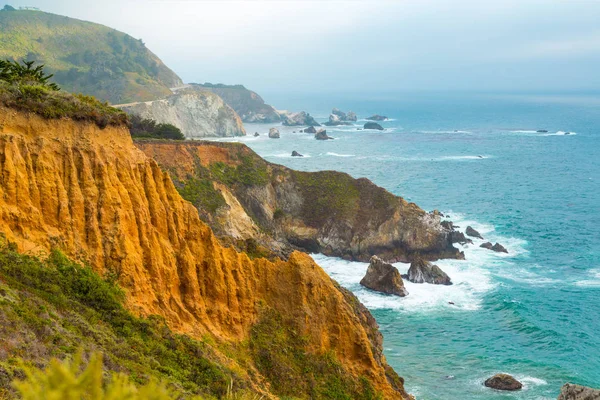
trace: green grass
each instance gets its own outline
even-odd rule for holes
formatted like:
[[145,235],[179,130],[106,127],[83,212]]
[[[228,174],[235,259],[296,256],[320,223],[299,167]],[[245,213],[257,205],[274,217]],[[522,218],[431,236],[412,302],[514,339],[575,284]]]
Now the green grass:
[[17,253],[13,247],[4,245],[0,251],[0,350],[0,398],[16,396],[10,385],[12,379],[23,376],[19,361],[23,359],[26,365],[44,366],[53,356],[62,359],[73,356],[82,348],[86,354],[99,351],[104,354],[104,367],[108,370],[127,374],[130,380],[137,385],[147,384],[151,379],[163,380],[179,395],[201,394],[220,397],[226,395],[231,380],[244,387],[243,382],[232,372],[218,364],[214,351],[208,344],[171,332],[161,317],[137,318],[123,307],[123,293],[111,279],[103,279],[89,268],[74,263],[55,250],[46,261]]
[[178,190],[181,196],[185,199],[189,201],[197,207],[207,211],[212,214],[216,212],[218,209],[226,204],[225,200],[220,191],[216,190],[211,180],[204,178],[199,178],[192,176],[187,179]]
[[54,81],[70,92],[87,94],[115,104],[152,100],[170,95],[169,88],[181,83],[176,74],[163,64],[161,60],[148,50],[141,40],[102,25],[38,11],[0,11],[0,59],[8,58],[19,61],[24,59],[45,64],[49,72],[54,74]]
[[210,165],[210,172],[215,179],[227,185],[234,185],[239,184],[247,186],[261,186],[266,185],[269,181],[269,176],[266,164],[261,160],[249,155],[239,155],[240,164],[236,166],[228,165],[222,162],[216,162]]

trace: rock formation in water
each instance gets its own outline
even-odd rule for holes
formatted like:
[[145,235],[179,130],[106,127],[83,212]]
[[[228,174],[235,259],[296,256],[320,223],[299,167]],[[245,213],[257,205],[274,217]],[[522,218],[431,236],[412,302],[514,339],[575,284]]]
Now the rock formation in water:
[[408,295],[408,292],[404,286],[404,283],[400,274],[396,267],[390,264],[385,262],[377,256],[373,256],[371,260],[365,275],[360,282],[361,285],[375,291],[404,297]]
[[291,155],[293,157],[303,157],[303,155],[294,150]]
[[241,136],[246,134],[242,121],[232,108],[225,104],[223,100],[214,93],[189,89],[184,89],[164,99],[146,102],[123,105],[118,106],[128,113],[139,115],[140,117],[152,119],[160,123],[169,123],[179,128],[186,137],[192,139],[208,137],[218,137]]
[[[21,252],[43,254],[58,246],[71,258],[87,262],[95,271],[116,276],[126,295],[126,304],[131,311],[140,316],[158,315],[172,330],[202,340],[208,347],[217,342],[216,351],[236,345],[234,353],[220,353],[219,361],[239,371],[241,380],[270,398],[275,395],[279,376],[242,345],[265,321],[265,315],[272,315],[273,332],[297,332],[302,341],[292,345],[299,346],[310,368],[317,368],[309,360],[318,360],[321,354],[330,354],[339,372],[329,371],[349,381],[341,389],[351,398],[363,379],[375,392],[388,399],[409,398],[402,386],[403,380],[388,366],[382,353],[382,338],[372,317],[354,297],[334,283],[308,255],[294,251],[287,261],[254,258],[222,246],[209,227],[199,219],[198,210],[180,196],[169,176],[157,163],[135,147],[126,127],[107,127],[101,130],[95,124],[68,120],[47,120],[36,115],[0,108],[0,230]],[[309,397],[301,371],[282,363],[287,377],[302,384],[295,388],[300,396]],[[268,356],[283,362],[289,357],[277,348],[267,349]],[[171,158],[177,169],[189,168],[188,159]],[[210,160],[223,160],[226,153],[209,151]],[[184,143],[168,143],[176,148],[188,151],[195,148]],[[168,146],[162,155],[177,155]]]
[[502,374],[497,374],[490,378],[485,381],[484,386],[499,390],[508,391],[513,391],[522,389],[522,383],[520,382],[510,375],[500,373]]
[[371,116],[366,118],[367,120],[374,121],[384,121],[388,120],[388,117],[375,114]]
[[321,129],[317,131],[315,135],[315,139],[320,140],[327,140],[334,139],[334,138],[327,135],[327,131],[323,129]]
[[484,239],[483,238],[479,232],[471,227],[472,226],[467,226],[466,231],[465,230],[466,235],[480,239]]
[[486,242],[480,245],[481,248],[485,248],[489,250],[494,250],[492,251],[499,252],[508,253],[507,249],[502,245],[498,243],[497,243],[493,245],[492,244],[491,242]]
[[247,89],[242,85],[229,85],[204,83],[206,84],[190,84],[196,89],[215,93],[224,100],[226,104],[233,108],[244,122],[253,123],[271,123],[281,121],[281,115],[270,105],[266,104],[262,98],[257,93]]
[[282,124],[285,126],[320,126],[320,124],[309,114],[304,111],[293,113],[287,112],[282,114]]
[[[182,193],[195,193],[199,187],[216,188],[211,201],[198,201],[192,195],[188,197],[199,209],[206,220],[219,235],[231,235],[232,229],[240,240],[252,238],[265,247],[275,249],[283,258],[294,248],[366,262],[375,254],[388,261],[409,261],[417,254],[428,260],[443,258],[462,258],[463,254],[451,245],[452,230],[442,227],[439,215],[431,214],[375,185],[367,179],[355,179],[347,174],[333,171],[309,172],[294,171],[282,166],[266,162],[245,145],[220,142],[170,142],[136,141],[137,146],[169,172]],[[221,218],[234,224],[246,220],[252,228],[245,224],[234,229],[220,222],[221,216],[235,211],[235,217]],[[244,220],[239,215],[247,215]]]
[[347,114],[344,112],[336,108],[334,108],[330,114],[328,122],[324,123],[324,125],[329,126],[353,125],[353,122],[357,121],[357,117],[355,113],[351,111]]
[[305,133],[313,133],[313,134],[317,132],[314,126],[310,126],[302,131]]
[[379,130],[384,130],[384,128],[380,125],[378,123],[372,122],[368,122],[364,124],[364,129]]
[[273,127],[269,129],[268,137],[274,139],[276,139],[280,138],[280,133],[278,129],[274,127]]
[[420,258],[416,258],[411,264],[408,273],[408,281],[415,283],[427,283],[445,285],[452,285],[450,277],[436,265],[433,265],[429,262]]
[[579,385],[566,383],[561,389],[561,392],[557,400],[600,400],[600,390],[587,387]]

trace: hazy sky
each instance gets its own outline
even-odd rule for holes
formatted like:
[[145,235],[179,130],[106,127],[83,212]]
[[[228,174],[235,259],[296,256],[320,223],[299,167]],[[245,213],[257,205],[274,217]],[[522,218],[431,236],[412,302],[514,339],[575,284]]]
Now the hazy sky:
[[148,47],[187,82],[241,83],[257,91],[273,93],[291,91],[304,93],[418,90],[539,91],[600,90],[600,1],[502,0],[452,1],[448,0],[380,1],[255,1],[49,0],[4,0],[15,6],[25,5],[38,6],[43,10],[104,24],[143,39]]

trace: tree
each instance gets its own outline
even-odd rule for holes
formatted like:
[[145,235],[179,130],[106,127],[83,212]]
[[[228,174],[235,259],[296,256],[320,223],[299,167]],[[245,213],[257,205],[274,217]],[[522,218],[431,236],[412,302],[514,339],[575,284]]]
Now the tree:
[[10,5],[6,4],[2,10],[5,11],[16,11],[16,9]]
[[57,91],[61,90],[58,85],[48,81],[54,76],[51,74],[47,75],[44,71],[44,65],[34,66],[35,61],[23,61],[23,64],[16,61],[6,60],[0,60],[0,80],[1,80],[11,83],[31,83],[39,85],[51,90]]

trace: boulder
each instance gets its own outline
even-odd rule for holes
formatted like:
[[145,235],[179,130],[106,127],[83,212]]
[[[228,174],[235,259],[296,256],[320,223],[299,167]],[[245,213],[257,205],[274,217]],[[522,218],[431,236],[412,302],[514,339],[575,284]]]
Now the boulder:
[[600,390],[587,387],[579,385],[566,383],[561,389],[560,395],[557,400],[600,400]]
[[498,243],[497,243],[490,249],[496,252],[499,252],[508,253],[507,249],[505,247]]
[[293,157],[303,157],[303,155],[294,150],[291,155]]
[[384,121],[388,119],[388,117],[375,114],[371,116],[366,118],[367,120],[374,121]]
[[466,235],[477,238],[482,239],[484,239],[483,238],[478,231],[477,231],[470,226],[467,226],[466,231]]
[[280,138],[280,133],[278,129],[273,127],[269,129],[268,137],[271,138]]
[[408,272],[408,281],[415,283],[426,283],[446,285],[452,285],[451,278],[436,265],[433,265],[429,262],[419,258],[412,262]]
[[509,391],[513,391],[522,389],[523,384],[510,375],[500,373],[502,374],[497,374],[490,378],[485,381],[484,386],[499,390]]
[[485,248],[489,250],[492,250],[493,246],[491,242],[486,242],[480,245],[481,248]]
[[377,256],[372,256],[366,274],[360,282],[361,285],[372,290],[378,291],[383,293],[395,295],[402,297],[407,296],[408,292],[404,286],[404,283],[400,274],[396,267],[390,264],[385,262]]
[[301,125],[308,126],[321,126],[310,114],[303,111],[295,113],[289,113],[283,114],[283,119],[282,124],[285,126],[297,126]]
[[312,133],[312,134],[316,133],[316,130],[314,126],[311,126],[303,130],[304,133]]
[[364,124],[364,129],[382,130],[384,130],[384,128],[380,125],[374,122],[368,122]]
[[325,129],[320,129],[315,135],[315,139],[320,140],[324,140],[335,139],[333,138],[328,136]]
[[255,132],[254,135],[254,137],[257,137],[261,135],[257,132]]
[[461,232],[453,230],[449,233],[449,236],[451,243],[459,243],[464,245],[465,244],[471,244],[474,242],[470,239],[466,238],[465,234]]

